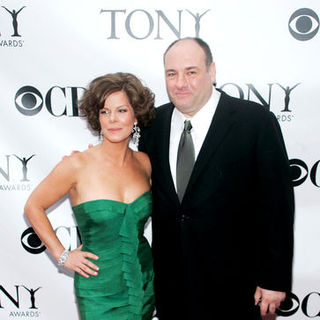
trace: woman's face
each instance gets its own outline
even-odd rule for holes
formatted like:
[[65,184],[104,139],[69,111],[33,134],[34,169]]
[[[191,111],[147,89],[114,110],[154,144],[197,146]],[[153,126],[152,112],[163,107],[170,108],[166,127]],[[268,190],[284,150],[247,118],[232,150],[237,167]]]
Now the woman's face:
[[101,131],[103,138],[108,140],[114,143],[121,142],[129,139],[132,131],[133,126],[137,121],[133,109],[125,92],[119,91],[111,94],[106,98],[104,106],[99,112],[99,119],[101,127]]

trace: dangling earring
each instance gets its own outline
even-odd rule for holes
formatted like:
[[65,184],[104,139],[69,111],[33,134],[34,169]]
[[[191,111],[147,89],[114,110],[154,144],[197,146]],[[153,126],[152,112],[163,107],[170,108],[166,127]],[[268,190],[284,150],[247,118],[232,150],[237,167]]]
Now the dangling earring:
[[137,147],[139,143],[140,133],[140,129],[137,125],[136,123],[135,123],[132,130],[133,135],[132,136],[132,143],[136,145]]
[[99,134],[99,141],[102,141],[103,139],[103,131],[101,130]]

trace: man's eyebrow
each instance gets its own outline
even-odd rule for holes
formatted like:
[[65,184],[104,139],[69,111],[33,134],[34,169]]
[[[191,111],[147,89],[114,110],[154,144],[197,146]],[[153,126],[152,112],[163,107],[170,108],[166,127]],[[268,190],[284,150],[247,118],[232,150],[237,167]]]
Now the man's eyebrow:
[[[186,70],[196,69],[199,67],[195,66],[189,66],[183,69]],[[164,70],[167,72],[169,72],[175,71],[177,70],[173,68],[169,68],[169,69]]]
[[199,68],[196,66],[190,66],[185,68],[187,70]]

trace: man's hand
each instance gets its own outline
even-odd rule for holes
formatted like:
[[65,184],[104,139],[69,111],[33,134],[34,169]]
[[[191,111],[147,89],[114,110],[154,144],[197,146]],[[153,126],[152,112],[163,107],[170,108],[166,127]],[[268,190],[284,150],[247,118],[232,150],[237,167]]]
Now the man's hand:
[[268,313],[274,314],[276,309],[279,308],[281,302],[285,300],[286,294],[285,292],[275,291],[264,289],[258,286],[257,285],[256,291],[254,297],[255,301],[255,305],[260,305],[260,312],[262,316],[266,315]]
[[[77,150],[73,150],[70,155],[66,156],[68,155],[64,155],[63,158],[64,159],[75,154],[81,152]],[[88,147],[89,149],[93,147],[93,144],[89,144]]]

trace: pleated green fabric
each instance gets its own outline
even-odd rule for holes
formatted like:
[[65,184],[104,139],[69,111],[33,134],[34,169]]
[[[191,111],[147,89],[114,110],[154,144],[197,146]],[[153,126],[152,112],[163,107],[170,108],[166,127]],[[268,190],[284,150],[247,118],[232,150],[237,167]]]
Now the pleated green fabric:
[[99,256],[99,260],[93,262],[99,266],[98,276],[91,276],[87,279],[76,273],[74,279],[75,292],[81,317],[82,320],[151,320],[154,309],[153,272],[153,264],[150,245],[144,235],[144,226],[151,213],[152,207],[152,201],[151,192],[148,191],[129,204],[112,200],[102,199],[85,202],[73,207],[73,211],[79,228],[84,251],[89,251]]

